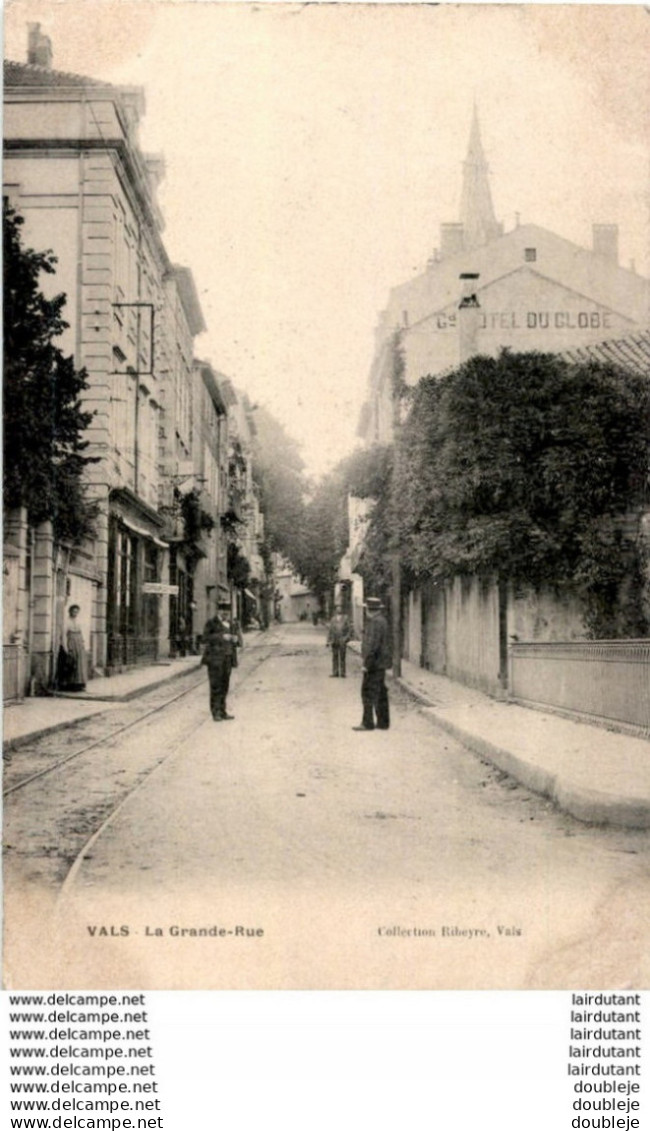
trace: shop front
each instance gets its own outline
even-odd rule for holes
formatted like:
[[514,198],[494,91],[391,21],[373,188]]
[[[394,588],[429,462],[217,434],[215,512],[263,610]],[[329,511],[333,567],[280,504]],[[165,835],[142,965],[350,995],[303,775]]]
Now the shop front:
[[155,662],[161,655],[161,605],[160,587],[167,562],[168,546],[159,536],[162,523],[156,513],[140,504],[138,511],[133,508],[127,510],[124,499],[115,494],[111,498],[109,525],[107,595],[107,667],[110,672],[128,667]]

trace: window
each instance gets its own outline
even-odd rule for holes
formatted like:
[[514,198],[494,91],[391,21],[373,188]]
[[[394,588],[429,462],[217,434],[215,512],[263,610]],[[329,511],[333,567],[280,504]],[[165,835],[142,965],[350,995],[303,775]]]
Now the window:
[[159,556],[156,546],[148,540],[144,542],[144,580],[150,582],[157,582],[159,579],[158,564]]
[[536,248],[526,247],[524,253],[525,261],[530,262],[535,262],[537,258],[537,252]]

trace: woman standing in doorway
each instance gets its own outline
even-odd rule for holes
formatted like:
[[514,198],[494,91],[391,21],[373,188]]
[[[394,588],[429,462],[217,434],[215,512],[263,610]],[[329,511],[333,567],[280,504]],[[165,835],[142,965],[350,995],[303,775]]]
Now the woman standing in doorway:
[[65,634],[68,668],[67,689],[74,691],[80,691],[85,689],[87,677],[87,668],[86,655],[82,631],[78,621],[78,615],[80,611],[80,605],[74,604],[69,607]]

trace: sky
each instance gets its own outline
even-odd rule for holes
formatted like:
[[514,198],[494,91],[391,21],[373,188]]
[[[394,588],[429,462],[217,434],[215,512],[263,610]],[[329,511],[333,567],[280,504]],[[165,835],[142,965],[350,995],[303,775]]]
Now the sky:
[[13,0],[5,8],[5,57],[26,60],[26,22],[37,21],[53,41],[54,68],[145,89],[147,109],[139,134],[142,148],[165,155],[167,171],[159,192],[169,256],[192,269],[208,330],[196,339],[195,351],[273,413],[299,443],[308,471],[317,477],[351,450],[367,387],[377,319],[391,288],[421,272],[438,244],[439,223],[458,219],[462,168],[476,99],[497,217],[510,231],[517,215],[589,247],[592,222],[619,223],[621,263],[650,274],[649,14],[641,5],[346,4],[225,3],[220,0]]

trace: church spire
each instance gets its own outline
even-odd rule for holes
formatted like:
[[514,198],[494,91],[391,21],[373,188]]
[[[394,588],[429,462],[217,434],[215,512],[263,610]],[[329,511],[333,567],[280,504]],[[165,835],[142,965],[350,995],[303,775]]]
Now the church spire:
[[470,248],[482,245],[503,234],[501,226],[496,220],[488,178],[488,167],[481,140],[477,107],[475,101],[467,155],[463,168],[463,177],[460,220],[463,226],[465,248]]

